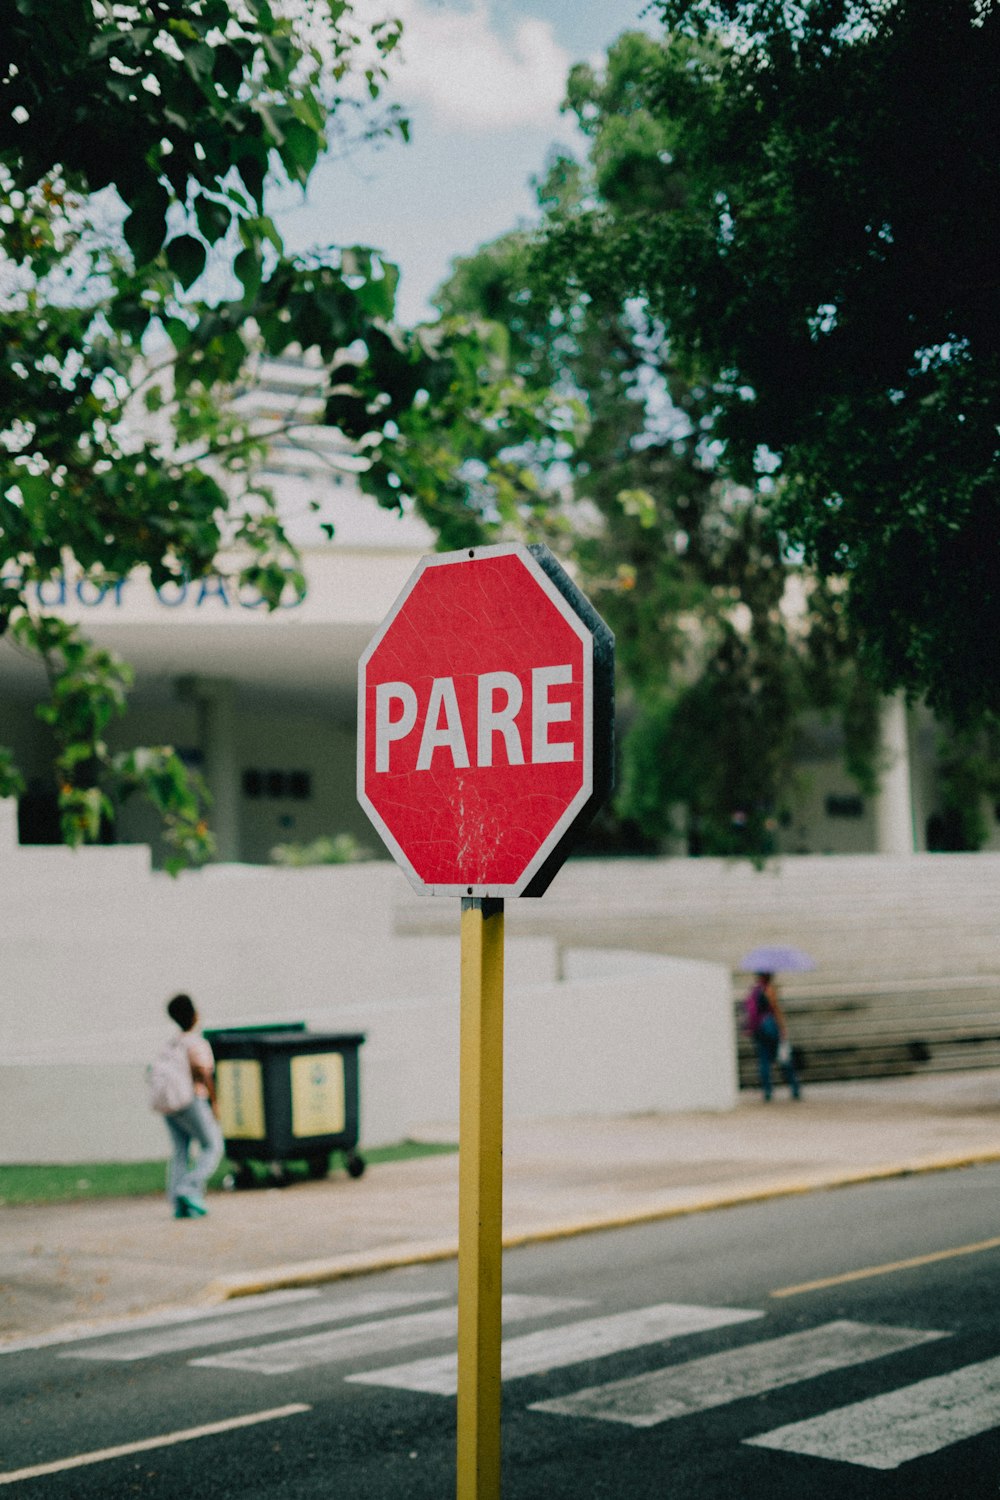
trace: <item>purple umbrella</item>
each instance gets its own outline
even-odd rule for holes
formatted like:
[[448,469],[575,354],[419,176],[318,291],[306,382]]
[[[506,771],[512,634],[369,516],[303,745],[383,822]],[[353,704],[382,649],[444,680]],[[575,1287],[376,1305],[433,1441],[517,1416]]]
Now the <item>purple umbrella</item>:
[[740,969],[744,972],[757,973],[802,972],[816,969],[815,961],[801,949],[785,946],[770,946],[764,945],[753,949],[740,960]]

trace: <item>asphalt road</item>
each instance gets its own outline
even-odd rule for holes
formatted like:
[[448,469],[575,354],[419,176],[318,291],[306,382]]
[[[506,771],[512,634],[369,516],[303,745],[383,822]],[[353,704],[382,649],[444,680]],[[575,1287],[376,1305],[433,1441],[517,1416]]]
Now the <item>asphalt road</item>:
[[[522,1249],[505,1256],[504,1500],[734,1500],[757,1495],[835,1500],[984,1500],[1000,1493],[1000,1167],[982,1167],[814,1194]],[[453,1494],[455,1266],[441,1263],[301,1292],[273,1294],[95,1337],[11,1349],[0,1355],[0,1485],[27,1500],[173,1500],[185,1494],[229,1500],[445,1500]]]

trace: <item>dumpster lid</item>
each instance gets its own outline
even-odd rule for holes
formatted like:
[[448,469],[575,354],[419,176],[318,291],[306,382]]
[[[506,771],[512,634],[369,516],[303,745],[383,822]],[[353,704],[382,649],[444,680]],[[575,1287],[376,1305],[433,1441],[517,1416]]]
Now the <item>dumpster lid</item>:
[[270,1034],[288,1032],[303,1033],[308,1029],[305,1021],[284,1021],[283,1022],[224,1025],[203,1029],[204,1036],[211,1041],[212,1036],[231,1035],[251,1036],[259,1034]]
[[342,1046],[361,1046],[366,1040],[366,1033],[310,1031],[304,1023],[292,1023],[288,1025],[269,1025],[238,1027],[223,1027],[207,1029],[203,1033],[208,1041],[230,1041],[251,1044],[258,1041],[262,1046],[273,1044],[300,1046],[313,1050],[317,1045]]

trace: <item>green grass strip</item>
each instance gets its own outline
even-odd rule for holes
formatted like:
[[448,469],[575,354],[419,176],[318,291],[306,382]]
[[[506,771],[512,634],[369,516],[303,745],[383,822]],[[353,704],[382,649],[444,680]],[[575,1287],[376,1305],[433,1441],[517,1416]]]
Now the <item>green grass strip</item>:
[[[161,1161],[119,1163],[0,1165],[0,1206],[15,1206],[151,1195],[164,1192],[166,1163]],[[428,1143],[407,1140],[393,1145],[358,1149],[367,1164],[403,1161],[458,1151],[457,1145],[449,1143]],[[225,1160],[209,1184],[218,1189],[233,1165]],[[288,1163],[289,1176],[305,1180],[307,1175],[302,1164]],[[339,1175],[342,1165],[340,1152],[331,1153],[331,1174]],[[255,1164],[255,1171],[263,1178],[265,1171],[263,1164]]]

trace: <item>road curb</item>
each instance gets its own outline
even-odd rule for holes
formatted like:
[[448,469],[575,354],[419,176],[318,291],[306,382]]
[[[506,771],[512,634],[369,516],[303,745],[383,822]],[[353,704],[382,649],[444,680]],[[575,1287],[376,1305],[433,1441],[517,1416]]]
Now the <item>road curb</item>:
[[202,1295],[209,1301],[223,1301],[272,1291],[300,1288],[420,1264],[426,1264],[457,1258],[458,1243],[456,1239],[396,1245],[351,1253],[326,1260],[291,1263],[258,1271],[217,1278],[206,1287]]
[[[630,1211],[593,1216],[504,1232],[503,1249],[510,1249],[758,1203],[764,1201],[897,1178],[1000,1162],[1000,1147],[927,1157],[851,1170],[823,1171],[706,1195],[695,1189],[697,1196],[673,1195],[670,1200]],[[324,1260],[287,1264],[255,1272],[217,1278],[204,1289],[203,1297],[210,1301],[223,1301],[272,1291],[307,1287],[400,1268],[458,1258],[458,1238],[445,1240],[381,1247]]]

